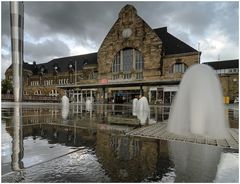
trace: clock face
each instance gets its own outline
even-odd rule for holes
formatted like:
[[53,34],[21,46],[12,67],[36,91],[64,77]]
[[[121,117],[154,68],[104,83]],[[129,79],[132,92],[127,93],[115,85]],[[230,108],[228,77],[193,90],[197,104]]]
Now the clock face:
[[124,38],[129,38],[131,36],[132,32],[133,31],[129,28],[125,28],[122,32],[123,39]]

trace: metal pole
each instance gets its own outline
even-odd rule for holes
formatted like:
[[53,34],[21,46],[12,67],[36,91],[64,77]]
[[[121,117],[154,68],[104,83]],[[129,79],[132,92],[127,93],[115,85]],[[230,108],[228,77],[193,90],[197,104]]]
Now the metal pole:
[[23,40],[24,20],[24,6],[23,2],[19,2],[14,1],[10,2],[10,15],[11,35],[12,55],[13,75],[14,95],[14,101],[17,102],[21,102],[22,100],[22,92],[23,80],[22,75],[23,55]]
[[198,64],[200,64],[200,42],[198,42]]
[[75,59],[75,84],[76,86],[77,78],[77,63]]

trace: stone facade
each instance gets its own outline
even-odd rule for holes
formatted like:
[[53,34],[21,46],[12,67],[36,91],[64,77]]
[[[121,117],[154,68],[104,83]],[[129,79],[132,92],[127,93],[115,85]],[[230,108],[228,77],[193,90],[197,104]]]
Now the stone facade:
[[195,53],[192,53],[188,54],[182,54],[166,56],[163,59],[163,76],[162,74],[161,79],[171,79],[175,80],[177,79],[181,79],[183,75],[183,73],[173,73],[172,70],[173,65],[175,64],[177,60],[184,64],[188,67],[189,67],[194,64],[197,64],[198,62],[198,55]]
[[[138,16],[137,11],[132,5],[126,5],[120,12],[118,18],[104,39],[97,53],[55,59],[47,63],[38,65],[39,71],[34,73],[34,65],[24,63],[24,95],[37,95],[54,96],[53,92],[61,96],[68,90],[78,91],[72,95],[77,97],[79,103],[81,91],[84,85],[97,85],[124,82],[146,82],[167,80],[168,81],[180,81],[186,69],[192,65],[199,62],[200,53],[194,49],[167,32],[167,28],[152,29],[142,18]],[[116,91],[139,91],[143,90],[145,94],[158,94],[157,89],[162,86],[132,86],[129,83],[129,86],[118,86],[104,88],[92,89],[91,96],[94,91],[93,97],[103,99],[104,91],[108,99],[118,93]],[[238,95],[238,75],[220,75],[224,96],[229,96],[231,100]],[[122,56],[124,49],[132,49],[132,63],[130,71],[131,78],[124,78],[124,71],[122,69],[123,58]],[[118,80],[113,79],[113,64],[114,60],[119,52],[121,57],[121,69]],[[141,70],[141,78],[137,78],[136,62],[137,52],[140,53],[143,61],[143,67]],[[12,80],[12,67],[9,67],[5,74],[7,79]],[[183,70],[174,70],[177,64],[185,65]],[[59,72],[54,72],[54,64],[58,63],[60,68]],[[49,71],[45,73],[41,73],[41,68],[44,64]],[[75,69],[74,61],[76,65],[76,59],[80,67]],[[72,63],[74,67],[69,69],[67,63]],[[90,61],[86,64],[81,59]],[[157,100],[157,95],[152,99]],[[155,92],[151,91],[154,87]],[[40,95],[37,91],[41,91]],[[173,95],[171,92],[169,95]]]
[[[125,48],[133,48],[139,50],[142,54],[144,62],[143,80],[150,79],[155,79],[159,78],[160,74],[160,67],[162,46],[162,42],[156,34],[137,14],[136,10],[133,6],[127,5],[120,11],[118,19],[110,30],[100,47],[98,53],[98,70],[100,75],[100,79],[106,78],[111,80],[112,64],[115,56],[117,52]],[[123,37],[123,33],[124,29],[129,29],[129,27],[132,31],[130,37],[126,38]]]

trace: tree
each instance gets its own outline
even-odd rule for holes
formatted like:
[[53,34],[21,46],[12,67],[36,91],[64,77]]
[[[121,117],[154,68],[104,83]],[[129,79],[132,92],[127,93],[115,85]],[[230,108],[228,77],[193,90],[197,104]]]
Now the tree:
[[11,81],[6,79],[3,79],[1,82],[2,87],[1,88],[1,93],[4,94],[10,94],[11,93],[12,95],[13,91],[13,86]]

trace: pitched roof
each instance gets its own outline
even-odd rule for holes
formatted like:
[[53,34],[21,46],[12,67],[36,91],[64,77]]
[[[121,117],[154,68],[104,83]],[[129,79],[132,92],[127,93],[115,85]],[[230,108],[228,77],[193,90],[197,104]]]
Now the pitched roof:
[[238,68],[239,66],[239,60],[237,59],[233,59],[235,60],[226,60],[222,61],[206,62],[201,64],[206,64],[214,68],[215,70],[220,69],[225,69],[234,68]]
[[41,67],[45,67],[43,68],[46,69],[46,73],[53,73],[54,71],[54,67],[56,66],[58,67],[60,72],[65,72],[69,71],[69,65],[72,64],[74,68],[75,64],[76,64],[77,70],[82,70],[84,66],[97,64],[97,53],[89,53],[91,54],[87,54],[74,56],[59,58],[54,59],[46,63],[38,64],[37,65],[38,70],[40,70]]
[[[32,71],[34,68],[34,66],[28,63],[23,61],[23,67],[24,69]],[[12,69],[13,65],[11,64],[7,69],[6,71],[10,69]]]
[[155,32],[159,37],[162,40],[165,52],[165,55],[177,54],[193,52],[198,52],[198,51],[185,43],[174,36],[167,32],[167,27],[163,27],[161,28],[153,29]]

